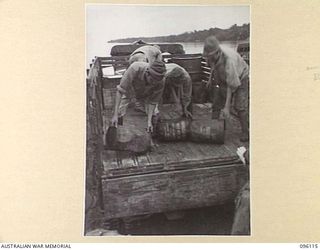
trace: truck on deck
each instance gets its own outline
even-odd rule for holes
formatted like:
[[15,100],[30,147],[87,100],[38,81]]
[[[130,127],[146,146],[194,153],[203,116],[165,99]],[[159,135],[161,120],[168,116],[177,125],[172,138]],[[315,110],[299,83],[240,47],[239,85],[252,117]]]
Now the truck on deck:
[[[242,186],[248,181],[249,175],[248,166],[244,166],[237,156],[236,151],[239,146],[249,146],[239,141],[240,126],[237,120],[233,116],[225,122],[224,144],[217,144],[185,141],[175,142],[165,142],[155,139],[155,146],[152,151],[142,154],[123,151],[110,150],[105,147],[105,135],[113,114],[116,91],[116,87],[120,82],[123,73],[128,66],[129,55],[136,49],[139,44],[119,45],[113,49],[110,57],[97,57],[93,60],[87,73],[87,113],[86,178],[85,231],[97,228],[114,228],[122,222],[134,217],[189,209],[224,204],[233,201]],[[211,121],[212,105],[206,84],[210,75],[210,70],[201,54],[186,54],[180,45],[168,45],[158,44],[163,52],[170,52],[162,57],[165,63],[174,62],[185,68],[191,76],[193,83],[193,89],[192,98],[194,119],[204,119]],[[124,125],[133,126],[137,129],[145,129],[147,116],[129,107],[127,114],[124,119]],[[174,119],[177,113],[171,112],[173,104],[164,102],[162,106],[168,116]]]

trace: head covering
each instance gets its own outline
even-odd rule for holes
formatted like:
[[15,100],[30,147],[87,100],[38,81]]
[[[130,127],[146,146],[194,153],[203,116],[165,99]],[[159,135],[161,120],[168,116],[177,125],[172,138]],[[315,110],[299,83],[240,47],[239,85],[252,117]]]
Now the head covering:
[[203,56],[206,57],[207,57],[215,53],[220,50],[220,47],[219,42],[216,38],[215,36],[211,36],[207,38],[206,38],[204,43]]
[[180,67],[174,67],[168,75],[169,77],[176,78],[181,77],[184,73],[183,69]]
[[162,61],[158,60],[155,60],[148,68],[149,75],[150,75],[153,80],[157,81],[161,81],[163,78],[165,74],[166,70],[165,65]]

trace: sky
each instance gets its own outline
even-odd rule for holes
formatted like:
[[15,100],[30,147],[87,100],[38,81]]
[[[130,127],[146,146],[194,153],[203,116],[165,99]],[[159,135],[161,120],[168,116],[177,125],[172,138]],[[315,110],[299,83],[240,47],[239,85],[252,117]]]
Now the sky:
[[217,27],[220,28],[228,28],[234,24],[240,25],[250,22],[249,11],[249,6],[180,6],[168,6],[162,5],[158,6],[138,5],[103,5],[87,5],[86,12],[86,25],[87,35],[92,36],[101,36],[107,40],[131,37],[144,36],[157,36],[179,34],[189,31],[200,30]]
[[87,54],[89,59],[94,56],[103,56],[106,52],[107,42],[110,40],[124,38],[145,36],[146,37],[171,35],[175,35],[190,31],[207,29],[216,27],[224,29],[229,27],[235,24],[240,25],[250,22],[250,9],[248,5],[238,6],[233,5],[227,6],[197,6],[179,5],[181,6],[167,5],[122,5],[100,4],[88,4],[86,7],[86,34]]

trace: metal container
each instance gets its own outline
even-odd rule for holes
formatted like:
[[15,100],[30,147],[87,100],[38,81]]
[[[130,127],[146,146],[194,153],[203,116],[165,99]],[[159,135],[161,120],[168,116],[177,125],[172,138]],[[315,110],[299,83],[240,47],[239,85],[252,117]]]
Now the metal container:
[[179,65],[185,69],[189,74],[193,82],[194,81],[201,81],[202,77],[201,61],[202,57],[200,56],[191,56],[189,57],[173,57],[171,60],[172,63],[175,63]]
[[160,140],[167,141],[180,141],[187,140],[195,142],[205,142],[209,143],[222,144],[224,143],[225,127],[225,120],[221,119],[211,119],[191,120],[185,119],[179,118],[181,119],[169,120],[163,120],[158,123],[157,128],[157,135]]
[[186,119],[176,119],[174,120],[164,120],[160,121],[157,125],[157,135],[160,140],[167,141],[179,141],[186,140],[188,135],[189,127],[188,129],[190,121]]
[[191,122],[190,127],[190,133],[189,135],[191,140],[195,142],[207,142],[219,144],[223,144],[224,142],[225,128],[225,120],[223,119],[210,119],[208,120],[195,120]]
[[151,146],[151,136],[147,131],[141,130],[132,125],[128,125],[124,126],[120,126],[116,127],[110,126],[107,131],[105,141],[105,149],[110,150],[124,151],[128,151],[136,153],[144,153],[150,150]]

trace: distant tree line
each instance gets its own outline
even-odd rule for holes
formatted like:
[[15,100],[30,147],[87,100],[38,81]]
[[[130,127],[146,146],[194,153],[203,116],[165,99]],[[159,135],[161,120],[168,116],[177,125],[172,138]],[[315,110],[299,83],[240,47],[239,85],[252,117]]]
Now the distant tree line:
[[131,43],[140,40],[147,42],[167,42],[171,43],[176,42],[203,42],[208,36],[212,35],[216,36],[219,41],[232,41],[245,40],[249,39],[250,31],[250,24],[244,24],[241,26],[237,26],[237,24],[233,24],[229,29],[212,28],[199,31],[195,30],[191,32],[185,32],[181,34],[177,35],[162,36],[154,37],[138,37],[119,39],[111,40],[107,42],[112,43]]

